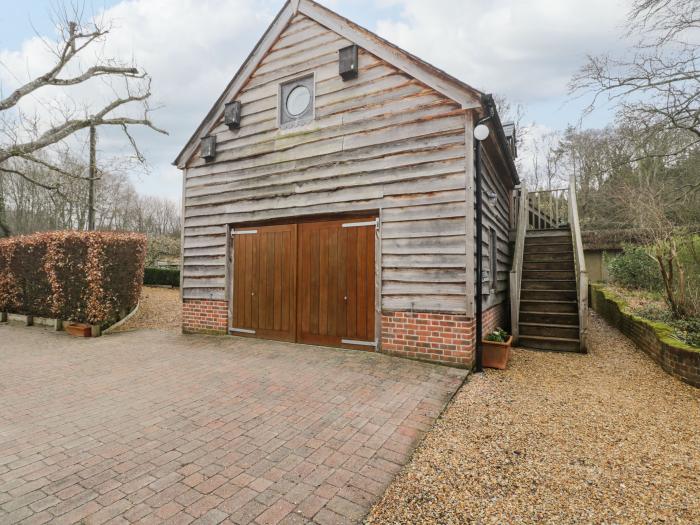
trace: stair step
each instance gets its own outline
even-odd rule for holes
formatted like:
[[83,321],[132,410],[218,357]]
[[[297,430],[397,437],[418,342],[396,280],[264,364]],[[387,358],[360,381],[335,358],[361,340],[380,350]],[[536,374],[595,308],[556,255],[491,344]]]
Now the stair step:
[[580,343],[579,339],[562,338],[538,336],[529,336],[521,335],[519,338],[518,345],[522,347],[545,350],[576,352],[580,352]]
[[570,280],[575,279],[575,272],[572,270],[535,270],[523,269],[522,274],[522,278],[525,280]]
[[521,289],[521,299],[530,300],[562,300],[577,301],[577,293],[575,289],[564,290],[558,289],[531,289]]
[[524,253],[524,261],[548,262],[553,261],[561,261],[572,262],[572,264],[574,260],[573,255],[573,250],[565,252],[549,252],[533,251],[529,253],[528,252]]
[[521,283],[522,289],[527,289],[534,290],[538,289],[543,290],[576,290],[576,281],[571,279],[522,279]]
[[525,240],[526,244],[535,245],[548,245],[553,244],[572,245],[572,239],[570,234],[562,234],[564,235],[550,236],[526,236]]
[[533,300],[521,299],[521,313],[526,311],[530,312],[535,311],[542,311],[562,313],[578,313],[578,306],[577,301],[545,300]]
[[542,312],[536,311],[521,311],[519,314],[519,318],[520,322],[539,323],[549,323],[563,325],[579,325],[578,313],[547,312],[543,311]]
[[560,338],[565,339],[576,339],[579,334],[579,325],[565,325],[546,323],[519,322],[520,334],[524,336],[530,335],[537,336]]
[[524,249],[525,254],[536,253],[548,253],[573,254],[573,248],[572,243],[565,244],[561,243],[553,244],[529,244],[526,242]]
[[574,272],[575,268],[573,259],[568,261],[533,261],[526,258],[523,263],[523,270],[562,270]]
[[557,228],[542,229],[536,230],[526,230],[526,237],[540,237],[559,236],[571,231],[569,225],[565,225]]

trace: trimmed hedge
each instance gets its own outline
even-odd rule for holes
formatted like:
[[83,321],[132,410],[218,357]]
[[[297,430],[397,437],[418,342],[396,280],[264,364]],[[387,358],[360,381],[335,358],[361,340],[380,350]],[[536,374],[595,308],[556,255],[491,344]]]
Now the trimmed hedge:
[[115,322],[138,303],[143,279],[146,238],[139,234],[114,232],[67,232],[51,232],[0,239],[0,311],[95,324],[105,326]]
[[180,270],[178,269],[150,267],[146,267],[144,275],[144,285],[158,285],[178,287],[180,286]]

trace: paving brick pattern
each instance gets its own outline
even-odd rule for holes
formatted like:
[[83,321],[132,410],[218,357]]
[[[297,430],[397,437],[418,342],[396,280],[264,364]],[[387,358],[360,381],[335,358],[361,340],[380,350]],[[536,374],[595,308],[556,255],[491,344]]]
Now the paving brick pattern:
[[298,346],[272,342],[142,331],[82,340],[36,328],[0,326],[0,524],[122,524],[129,523],[338,524],[360,522],[464,378],[464,371],[369,353]]

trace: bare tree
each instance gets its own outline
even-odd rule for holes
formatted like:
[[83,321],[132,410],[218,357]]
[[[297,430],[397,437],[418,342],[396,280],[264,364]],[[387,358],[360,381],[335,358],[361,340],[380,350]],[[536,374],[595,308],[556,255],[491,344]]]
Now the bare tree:
[[628,37],[639,37],[628,56],[619,58],[608,55],[589,57],[588,61],[570,83],[571,93],[592,94],[592,102],[587,110],[592,110],[603,98],[618,104],[623,121],[634,121],[637,127],[649,134],[671,130],[679,131],[677,147],[671,154],[678,154],[700,143],[700,40],[696,37],[700,26],[700,0],[635,0],[629,16]]
[[[99,48],[106,40],[110,31],[109,25],[99,20],[83,21],[84,14],[75,6],[70,12],[64,8],[58,15],[60,36],[56,42],[45,42],[55,58],[54,65],[43,73],[20,85],[7,96],[0,95],[0,173],[22,178],[30,183],[48,190],[60,190],[63,179],[80,178],[87,181],[85,175],[65,171],[47,154],[47,150],[62,143],[82,130],[95,126],[107,126],[120,128],[135,151],[136,157],[143,162],[143,156],[129,130],[129,126],[144,126],[164,134],[168,133],[154,125],[150,118],[151,81],[147,73],[136,66],[114,58],[102,57]],[[47,116],[26,115],[21,107],[22,101],[44,88],[53,87],[66,88],[85,84],[97,78],[108,83],[113,93],[112,99],[93,111],[86,106],[76,109],[60,107]],[[49,169],[63,177],[50,184],[32,178],[29,170],[23,168],[34,165]],[[94,57],[89,66],[84,66],[80,59],[87,54],[86,50],[95,50]]]

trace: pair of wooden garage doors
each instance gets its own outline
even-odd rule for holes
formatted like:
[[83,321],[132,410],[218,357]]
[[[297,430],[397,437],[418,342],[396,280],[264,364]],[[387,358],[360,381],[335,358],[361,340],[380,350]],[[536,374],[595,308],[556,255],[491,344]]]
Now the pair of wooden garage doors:
[[376,220],[372,218],[345,220],[334,220],[256,227],[237,228],[233,230],[232,334],[311,344],[368,349],[375,346],[375,250]]

